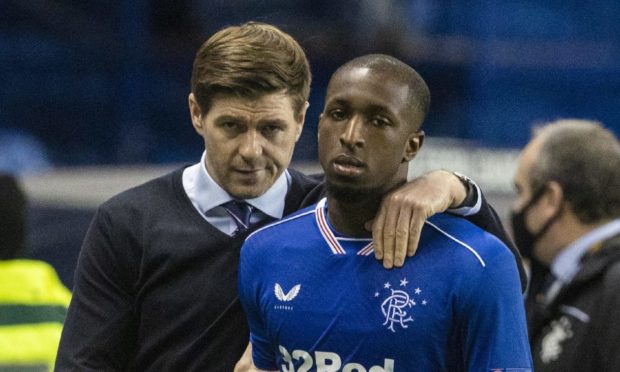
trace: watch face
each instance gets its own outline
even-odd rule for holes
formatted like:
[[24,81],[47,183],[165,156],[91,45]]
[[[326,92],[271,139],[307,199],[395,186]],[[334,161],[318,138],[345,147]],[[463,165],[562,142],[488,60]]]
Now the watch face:
[[461,182],[464,186],[466,190],[466,194],[465,198],[461,204],[455,208],[468,207],[474,207],[477,203],[478,199],[477,194],[475,183],[471,179],[464,175],[457,172],[452,172]]
[[473,181],[469,178],[468,177],[457,172],[453,172],[453,173],[462,183],[465,187],[466,188],[467,196],[469,197],[472,191],[472,189],[474,189],[473,185]]
[[458,172],[453,172],[453,174],[457,177],[465,184],[469,185],[473,183],[471,179],[464,175]]

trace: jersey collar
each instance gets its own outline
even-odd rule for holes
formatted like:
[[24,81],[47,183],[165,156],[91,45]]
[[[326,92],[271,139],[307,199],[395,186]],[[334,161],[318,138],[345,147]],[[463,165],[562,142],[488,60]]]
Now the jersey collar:
[[[326,198],[322,198],[317,204],[315,208],[315,215],[317,224],[320,232],[333,254],[338,255],[345,255],[346,253],[334,233],[331,226],[328,222],[328,219],[326,213]],[[373,251],[373,244],[372,241],[366,245],[359,250],[358,249],[357,255],[366,256],[370,255]]]

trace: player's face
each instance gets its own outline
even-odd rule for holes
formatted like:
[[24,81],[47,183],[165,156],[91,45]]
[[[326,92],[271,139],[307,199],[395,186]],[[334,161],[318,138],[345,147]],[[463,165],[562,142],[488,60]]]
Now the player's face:
[[306,106],[299,115],[295,115],[290,97],[284,93],[271,93],[252,99],[226,95],[216,96],[212,101],[212,106],[204,116],[192,93],[189,98],[193,125],[198,133],[203,137],[206,151],[206,168],[213,179],[232,196],[245,199],[257,197],[265,193],[290,163],[295,143],[301,134]]
[[373,190],[384,192],[403,180],[408,163],[416,154],[422,143],[423,133],[414,130],[419,122],[418,114],[408,104],[409,87],[395,78],[364,68],[354,68],[341,71],[332,77],[326,96],[326,103],[319,121],[319,158],[329,185],[352,190]]

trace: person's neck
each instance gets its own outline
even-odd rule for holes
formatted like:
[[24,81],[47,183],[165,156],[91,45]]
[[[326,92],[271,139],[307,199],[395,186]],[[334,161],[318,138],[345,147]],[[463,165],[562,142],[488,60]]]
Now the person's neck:
[[349,201],[343,201],[333,197],[328,197],[328,214],[330,222],[336,231],[342,234],[355,237],[367,236],[370,232],[365,229],[365,223],[374,218],[378,211],[382,199],[381,195],[367,198],[355,202]]
[[578,218],[572,213],[561,218],[556,229],[550,230],[550,238],[556,247],[553,251],[554,253],[547,264],[549,264],[563,251],[572,245],[576,241],[596,229],[611,221],[609,219],[588,223],[584,223],[578,220]]
[[363,192],[359,190],[352,190],[348,193],[346,190],[332,191],[328,180],[327,183],[327,195],[328,215],[330,222],[337,232],[354,237],[364,237],[368,236],[369,232],[365,227],[366,223],[375,218],[384,196],[390,192],[406,183],[407,168],[404,164],[391,181],[373,190],[368,189]]

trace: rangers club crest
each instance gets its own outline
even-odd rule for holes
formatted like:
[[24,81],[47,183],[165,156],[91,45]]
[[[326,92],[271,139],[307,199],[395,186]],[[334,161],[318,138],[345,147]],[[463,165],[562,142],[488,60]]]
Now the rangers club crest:
[[551,322],[551,330],[545,336],[542,341],[542,349],[540,353],[540,357],[543,363],[546,364],[557,360],[560,356],[563,350],[563,342],[573,337],[572,325],[568,317],[563,316],[559,319]]
[[373,297],[383,299],[380,305],[381,310],[385,320],[383,324],[391,331],[395,333],[397,329],[405,329],[410,326],[407,324],[414,321],[413,312],[413,308],[417,306],[426,306],[429,302],[422,296],[422,289],[418,287],[413,290],[413,295],[410,295],[406,288],[409,283],[406,278],[403,278],[396,289],[391,286],[393,285],[389,282],[384,283],[382,288],[383,296],[378,290]]

